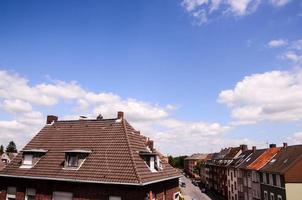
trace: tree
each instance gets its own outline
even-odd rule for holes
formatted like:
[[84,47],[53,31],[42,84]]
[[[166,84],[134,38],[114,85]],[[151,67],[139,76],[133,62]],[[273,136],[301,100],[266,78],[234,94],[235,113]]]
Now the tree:
[[202,168],[206,167],[205,166],[205,162],[203,161],[198,161],[196,165],[195,167],[194,165],[193,172],[193,173],[198,174],[200,176]]
[[188,156],[182,156],[174,157],[170,155],[168,158],[169,162],[170,165],[176,168],[178,168],[183,169],[184,167],[184,159]]
[[9,153],[17,153],[17,149],[16,144],[12,141],[11,140],[6,148],[6,152]]
[[0,154],[1,156],[4,152],[4,146],[2,144],[0,147]]

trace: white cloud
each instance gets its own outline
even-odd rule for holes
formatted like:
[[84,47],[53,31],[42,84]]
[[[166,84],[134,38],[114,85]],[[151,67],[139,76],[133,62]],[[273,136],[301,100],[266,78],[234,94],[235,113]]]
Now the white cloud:
[[[132,98],[125,99],[116,94],[105,92],[94,92],[84,89],[76,82],[52,81],[54,82],[30,85],[28,80],[19,75],[5,71],[0,71],[0,97],[1,107],[7,114],[0,117],[9,116],[10,120],[0,118],[0,144],[6,145],[10,140],[14,140],[20,149],[45,123],[47,113],[39,112],[36,109],[45,110],[53,109],[57,110],[67,105],[71,108],[70,112],[64,113],[64,116],[58,116],[62,119],[77,119],[79,115],[84,115],[95,118],[98,114],[102,114],[106,118],[116,117],[117,111],[124,111],[126,119],[145,135],[156,140],[155,144],[164,152],[177,154],[181,152],[173,152],[166,144],[172,140],[181,147],[183,139],[190,140],[189,144],[194,146],[198,145],[196,138],[200,141],[204,137],[208,138],[221,136],[231,128],[218,123],[200,122],[193,122],[173,119],[170,113],[179,107],[172,104],[164,105],[163,106],[142,101]],[[185,153],[189,149],[182,149]]]
[[272,121],[293,121],[302,119],[302,70],[295,70],[293,71],[272,71],[261,74],[256,74],[249,76],[247,76],[241,81],[236,84],[235,88],[222,91],[219,95],[219,102],[228,106],[231,110],[231,114],[236,123],[254,123],[265,120]]
[[292,1],[290,0],[271,0],[272,5],[279,7],[283,6],[289,3],[290,2]]
[[285,5],[291,1],[289,0],[182,0],[181,4],[184,9],[189,13],[194,20],[195,24],[200,25],[207,23],[209,20],[218,16],[235,16],[235,17],[248,15],[256,11],[259,6],[262,2],[266,2],[268,1],[274,6],[280,7]]
[[274,48],[275,47],[279,47],[287,45],[287,41],[282,39],[275,39],[277,40],[272,40],[268,43],[268,47]]
[[32,111],[32,107],[30,103],[17,99],[11,100],[5,99],[7,100],[4,100],[1,106],[4,110],[15,113],[29,112]]

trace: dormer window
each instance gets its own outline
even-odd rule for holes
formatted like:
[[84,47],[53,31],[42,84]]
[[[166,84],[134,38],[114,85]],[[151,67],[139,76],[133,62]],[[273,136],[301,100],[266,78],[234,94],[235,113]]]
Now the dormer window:
[[27,149],[29,150],[24,150],[22,151],[23,153],[22,163],[20,167],[21,168],[29,169],[30,168],[34,167],[35,165],[47,151],[48,150],[40,149]]
[[67,166],[70,167],[78,167],[78,156],[75,154],[72,155],[72,154],[68,155],[67,156]]
[[152,172],[156,172],[160,170],[162,170],[162,164],[157,154],[155,153],[144,151],[140,151],[139,153],[140,155],[144,160],[146,164],[150,170]]
[[84,162],[87,157],[91,152],[92,151],[86,150],[67,150],[69,151],[65,151],[65,156],[64,169],[71,169],[75,170],[79,169]]

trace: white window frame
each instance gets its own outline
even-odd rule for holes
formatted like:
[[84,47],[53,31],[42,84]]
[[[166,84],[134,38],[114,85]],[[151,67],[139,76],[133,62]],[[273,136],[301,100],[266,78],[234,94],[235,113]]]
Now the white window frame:
[[265,184],[267,184],[267,178],[266,173],[263,173],[263,178],[262,182]]
[[[6,200],[8,200],[9,198],[16,199],[17,188],[12,186],[9,186],[7,187]],[[16,194],[10,194],[8,193],[9,189],[12,189],[16,191],[14,193]]]
[[268,200],[268,192],[266,191],[264,191],[264,200]]
[[275,200],[275,196],[274,193],[270,193],[270,200]]
[[273,185],[272,186],[274,185],[273,180],[273,175],[271,174],[269,174],[269,185]]
[[282,200],[282,196],[281,195],[277,195],[277,200]]
[[173,200],[179,200],[180,194],[180,192],[177,192],[173,194]]
[[31,196],[36,196],[36,189],[32,188],[26,188],[26,191],[25,200],[28,200],[28,197]]
[[276,186],[281,187],[281,178],[279,174],[276,174]]

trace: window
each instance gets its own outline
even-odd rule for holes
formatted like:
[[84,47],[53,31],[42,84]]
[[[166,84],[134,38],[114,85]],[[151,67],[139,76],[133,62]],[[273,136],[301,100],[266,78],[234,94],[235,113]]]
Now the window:
[[237,185],[236,181],[234,182],[235,190],[237,190]]
[[233,172],[231,172],[231,179],[233,182]]
[[26,154],[24,155],[23,164],[26,165],[32,165],[33,161],[33,155],[31,154]]
[[281,184],[280,175],[277,174],[276,177],[276,186],[281,187]]
[[53,200],[72,200],[73,195],[72,193],[64,192],[53,192]]
[[264,191],[264,200],[268,200],[268,195],[267,191]]
[[237,194],[235,194],[235,200],[238,200]]
[[266,184],[267,182],[266,173],[263,173],[263,183]]
[[269,183],[270,185],[274,185],[273,182],[273,178],[272,174],[269,174]]
[[277,200],[282,200],[282,196],[280,195],[278,195],[277,198]]
[[35,200],[36,190],[32,188],[28,188],[27,187],[26,192],[25,200]]
[[70,167],[77,167],[78,165],[78,159],[77,155],[68,155],[67,160],[67,166]]
[[179,200],[180,194],[179,192],[175,193],[174,194],[174,200]]
[[16,187],[8,187],[7,190],[6,200],[15,200],[16,198]]
[[236,170],[234,170],[234,177],[236,177]]
[[275,200],[274,195],[274,193],[270,193],[270,200]]
[[119,196],[109,196],[109,200],[121,200],[121,197]]

